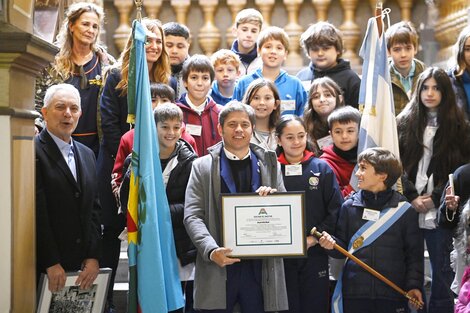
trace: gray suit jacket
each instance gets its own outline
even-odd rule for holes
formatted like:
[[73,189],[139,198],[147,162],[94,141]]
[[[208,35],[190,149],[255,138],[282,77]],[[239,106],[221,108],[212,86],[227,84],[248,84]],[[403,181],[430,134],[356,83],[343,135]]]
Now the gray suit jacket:
[[[223,144],[221,142],[208,149],[209,154],[194,161],[192,171],[186,192],[184,224],[189,235],[198,250],[194,287],[194,308],[199,309],[205,309],[209,310],[226,308],[226,269],[220,267],[209,259],[209,253],[214,249],[222,246],[221,237],[221,195],[220,156]],[[282,258],[263,259],[262,272],[262,282],[265,311],[280,311],[288,309],[283,260]],[[260,162],[261,185],[275,188],[279,191],[285,191],[281,171],[274,152],[266,150],[252,143],[250,148]]]

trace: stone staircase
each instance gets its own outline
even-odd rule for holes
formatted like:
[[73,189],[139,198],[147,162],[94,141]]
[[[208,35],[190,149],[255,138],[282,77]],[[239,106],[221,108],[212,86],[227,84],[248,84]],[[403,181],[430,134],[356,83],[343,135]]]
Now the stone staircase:
[[127,242],[123,241],[121,245],[121,249],[120,258],[115,280],[114,289],[114,304],[116,309],[116,313],[123,313],[127,312],[127,296],[129,287],[128,286],[128,265],[127,246]]

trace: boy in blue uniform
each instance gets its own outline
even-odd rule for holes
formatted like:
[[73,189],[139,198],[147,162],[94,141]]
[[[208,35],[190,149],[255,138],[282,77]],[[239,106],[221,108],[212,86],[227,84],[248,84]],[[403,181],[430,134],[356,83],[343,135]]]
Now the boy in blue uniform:
[[215,73],[215,79],[212,84],[210,95],[217,104],[224,105],[231,101],[232,99],[234,88],[237,80],[240,75],[240,58],[232,50],[222,49],[216,52],[211,56],[211,60]]
[[[402,174],[402,167],[398,159],[390,152],[382,148],[371,148],[362,152],[358,157],[358,163],[359,167],[356,173],[360,190],[349,199],[345,201],[340,210],[335,236],[336,242],[327,232],[323,232],[319,242],[321,246],[327,249],[333,249],[333,245],[337,243],[406,291],[411,296],[422,303],[423,270],[424,256],[423,238],[418,225],[418,216],[416,212],[401,194],[391,188]],[[361,313],[371,313],[380,312],[384,313],[409,312],[407,300],[393,289],[361,268],[349,258],[344,265],[342,274],[336,286],[332,301],[332,312]]]
[[263,63],[261,68],[251,74],[244,77],[239,80],[235,88],[233,96],[234,99],[241,101],[250,83],[256,79],[263,78],[273,81],[278,89],[281,100],[281,114],[294,114],[298,116],[302,116],[307,99],[307,94],[299,79],[293,76],[289,75],[286,71],[281,69],[283,63],[287,56],[289,48],[289,43],[288,36],[285,31],[278,27],[271,26],[261,32],[258,39],[258,51]]

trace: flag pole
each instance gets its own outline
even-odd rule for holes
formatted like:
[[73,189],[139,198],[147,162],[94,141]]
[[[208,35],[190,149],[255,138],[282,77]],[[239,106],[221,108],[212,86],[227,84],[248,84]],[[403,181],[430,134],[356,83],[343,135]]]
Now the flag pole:
[[383,4],[381,0],[377,0],[376,3],[375,16],[377,23],[379,37],[381,36],[383,31],[382,12],[383,8]]
[[[394,283],[381,274],[365,263],[353,255],[337,244],[335,242],[334,248],[342,254],[353,261],[365,270],[383,282],[415,304],[419,309],[422,309],[424,304],[417,299],[413,297]],[[322,233],[318,232],[315,227],[309,232],[315,237],[319,240],[323,236]]]
[[137,11],[136,12],[136,18],[140,23],[142,19],[142,10],[143,0],[135,0],[134,3],[135,1]]

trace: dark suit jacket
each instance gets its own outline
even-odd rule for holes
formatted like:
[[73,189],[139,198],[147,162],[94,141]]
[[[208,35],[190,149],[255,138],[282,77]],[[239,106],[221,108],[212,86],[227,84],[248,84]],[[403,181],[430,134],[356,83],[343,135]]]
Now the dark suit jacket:
[[90,149],[76,141],[73,142],[78,182],[74,178],[57,145],[47,131],[43,130],[35,139],[36,163],[36,224],[37,246],[37,272],[45,272],[46,268],[59,263],[67,271],[75,271],[80,269],[82,261],[87,258],[99,259],[101,250],[101,227],[99,218],[100,210],[94,154]]

